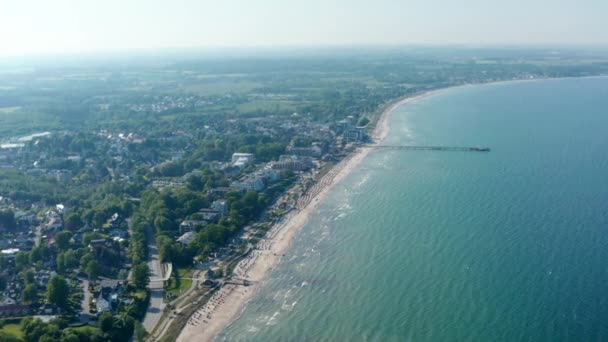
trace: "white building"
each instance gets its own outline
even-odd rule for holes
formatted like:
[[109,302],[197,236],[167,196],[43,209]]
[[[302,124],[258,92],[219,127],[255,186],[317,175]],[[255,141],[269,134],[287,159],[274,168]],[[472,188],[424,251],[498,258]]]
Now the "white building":
[[264,190],[265,186],[264,181],[260,178],[254,177],[250,177],[240,181],[236,181],[232,183],[231,182],[231,187],[248,191],[259,191],[257,192]]
[[248,153],[233,153],[232,158],[232,162],[234,165],[237,161],[241,161],[247,163],[245,164],[253,163],[254,161],[254,154]]

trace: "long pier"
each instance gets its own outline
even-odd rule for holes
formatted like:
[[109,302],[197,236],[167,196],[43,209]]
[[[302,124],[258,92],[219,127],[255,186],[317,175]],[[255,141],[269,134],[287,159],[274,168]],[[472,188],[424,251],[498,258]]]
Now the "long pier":
[[430,146],[396,145],[363,145],[360,147],[367,148],[383,149],[402,150],[425,151],[444,151],[467,152],[489,152],[491,148],[487,147],[469,147],[447,146]]

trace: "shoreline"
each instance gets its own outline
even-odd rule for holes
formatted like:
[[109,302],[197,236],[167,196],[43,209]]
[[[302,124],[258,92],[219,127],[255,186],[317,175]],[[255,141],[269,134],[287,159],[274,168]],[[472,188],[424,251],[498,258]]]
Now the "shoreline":
[[[318,206],[334,187],[359,166],[372,149],[358,148],[337,164],[298,200],[297,209],[289,213],[269,230],[266,236],[249,255],[236,266],[233,273],[236,278],[249,280],[252,285],[246,287],[237,285],[225,285],[214,294],[212,298],[189,319],[188,323],[177,338],[177,342],[194,340],[201,341],[211,341],[228,326],[238,318],[249,301],[263,284],[266,277],[278,263],[285,252],[290,246],[295,236],[305,225]],[[392,112],[400,106],[420,99],[429,96],[442,89],[428,91],[401,99],[387,105],[377,121],[371,136],[374,140],[374,144],[384,140],[390,132],[389,120]]]
[[[319,205],[332,189],[357,168],[372,150],[367,148],[358,148],[337,164],[298,200],[296,208],[272,227],[248,257],[239,262],[234,271],[234,277],[241,279],[245,279],[251,282],[251,286],[225,285],[214,294],[212,298],[189,319],[188,323],[178,336],[177,341],[211,341],[227,327],[231,325],[241,315],[247,304],[261,287],[267,276],[280,261],[281,257],[290,246],[295,236],[306,224]],[[570,76],[561,78],[542,78],[495,81],[484,83],[473,83],[426,90],[419,93],[411,94],[386,104],[377,120],[371,136],[375,145],[381,142],[388,136],[390,130],[390,119],[393,112],[398,108],[409,103],[449,90],[464,87],[500,84],[514,82],[524,82],[546,80],[570,79]],[[608,77],[608,76],[587,76],[591,77]]]

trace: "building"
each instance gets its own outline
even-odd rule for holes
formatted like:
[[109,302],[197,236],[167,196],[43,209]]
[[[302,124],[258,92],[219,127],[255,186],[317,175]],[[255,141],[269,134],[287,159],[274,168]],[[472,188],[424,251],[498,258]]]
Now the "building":
[[258,171],[254,174],[255,177],[260,178],[263,180],[266,185],[270,183],[273,183],[279,181],[281,177],[279,173],[277,171],[270,168],[265,168],[265,169]]
[[14,259],[16,255],[20,250],[19,248],[8,248],[10,249],[5,249],[0,252],[3,257],[7,259]]
[[321,156],[323,152],[322,148],[318,145],[314,145],[310,147],[298,147],[288,146],[287,149],[287,153],[298,156],[311,157],[317,158]]
[[201,220],[185,220],[180,223],[179,230],[181,234],[195,230],[196,226],[201,228],[205,227],[208,223],[207,221]]
[[281,155],[278,162],[271,163],[271,168],[275,170],[282,170],[303,171],[308,170],[312,168],[313,164],[312,158],[308,157],[299,157],[297,156]]
[[265,186],[265,185],[262,179],[257,177],[249,177],[242,180],[231,183],[231,187],[233,187],[238,189],[242,189],[246,191],[256,191],[258,192],[264,190]]
[[242,168],[238,166],[233,165],[229,165],[224,167],[219,171],[226,177],[232,177],[237,175],[240,174]]
[[101,250],[105,245],[106,239],[95,239],[91,240],[88,246],[91,252],[93,252]]
[[254,162],[254,154],[248,153],[233,153],[232,158],[232,163],[234,164],[238,161],[243,161],[249,164]]
[[353,127],[355,128],[350,128],[345,131],[344,135],[347,142],[362,142],[366,140],[367,138],[367,128],[365,127]]
[[216,210],[212,209],[200,209],[198,213],[202,216],[203,220],[207,221],[208,222],[212,222],[217,223],[221,217],[220,213]]
[[8,304],[10,305],[0,305],[0,317],[15,317],[26,316],[30,314],[30,306],[26,305],[12,304]]
[[63,228],[63,223],[61,219],[62,218],[53,218],[46,224],[45,229],[45,230],[50,231],[56,231],[61,230],[62,226]]
[[216,200],[211,204],[210,208],[215,210],[219,212],[221,217],[227,216],[228,212],[228,204],[226,200],[224,199],[218,199],[220,200]]
[[223,197],[227,194],[231,192],[243,193],[246,191],[240,188],[228,187],[217,187],[219,188],[214,188],[210,190],[210,194],[215,195],[213,196]]
[[178,238],[177,241],[183,245],[187,245],[194,241],[196,237],[196,233],[195,233],[191,231],[185,233]]

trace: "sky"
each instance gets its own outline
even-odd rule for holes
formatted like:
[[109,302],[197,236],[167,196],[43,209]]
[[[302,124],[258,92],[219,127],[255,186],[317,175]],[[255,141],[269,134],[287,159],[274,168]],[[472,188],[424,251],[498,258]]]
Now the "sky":
[[224,47],[395,45],[419,44],[516,45],[608,45],[608,0],[343,0],[61,0],[0,0],[0,55],[98,51],[98,50],[134,49]]

